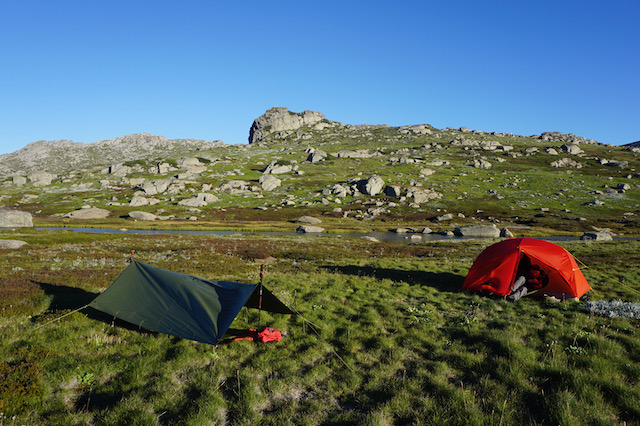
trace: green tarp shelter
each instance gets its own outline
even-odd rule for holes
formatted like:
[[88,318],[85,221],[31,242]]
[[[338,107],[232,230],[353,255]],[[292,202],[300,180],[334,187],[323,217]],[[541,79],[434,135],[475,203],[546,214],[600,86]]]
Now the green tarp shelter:
[[260,308],[267,311],[285,314],[294,313],[265,288],[258,284],[247,284],[225,281],[210,281],[184,274],[165,270],[134,260],[106,290],[92,301],[89,306],[118,318],[146,329],[183,338],[214,345],[221,339],[243,306]]

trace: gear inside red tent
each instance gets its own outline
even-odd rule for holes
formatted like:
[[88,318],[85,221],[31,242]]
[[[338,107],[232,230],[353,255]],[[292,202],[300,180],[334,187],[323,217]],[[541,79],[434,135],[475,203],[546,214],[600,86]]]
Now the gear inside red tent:
[[511,238],[489,246],[480,254],[473,264],[463,284],[462,289],[474,292],[479,291],[487,291],[496,295],[505,296],[509,294],[516,277],[520,263],[523,259],[528,258],[532,265],[536,265],[548,275],[548,283],[536,293],[552,295],[563,299],[580,297],[591,289],[572,255],[562,247],[547,241],[531,238]]

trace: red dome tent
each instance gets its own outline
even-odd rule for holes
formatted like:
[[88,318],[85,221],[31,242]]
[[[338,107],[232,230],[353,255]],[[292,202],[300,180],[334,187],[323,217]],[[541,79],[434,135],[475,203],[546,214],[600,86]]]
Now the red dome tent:
[[462,290],[475,291],[486,290],[500,296],[505,296],[509,294],[517,272],[520,261],[525,255],[529,257],[531,264],[540,266],[549,276],[549,283],[539,291],[539,293],[560,296],[564,298],[578,298],[591,289],[572,255],[562,247],[546,241],[532,238],[511,238],[489,246],[480,254],[473,264],[462,286]]

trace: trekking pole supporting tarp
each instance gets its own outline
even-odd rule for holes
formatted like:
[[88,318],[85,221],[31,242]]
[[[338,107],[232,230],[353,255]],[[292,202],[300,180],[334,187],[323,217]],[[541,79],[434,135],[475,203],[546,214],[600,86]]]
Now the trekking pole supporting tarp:
[[258,322],[260,323],[261,319],[261,312],[263,296],[263,279],[265,267],[265,265],[261,263],[260,268],[259,291],[259,298],[258,302],[259,316]]

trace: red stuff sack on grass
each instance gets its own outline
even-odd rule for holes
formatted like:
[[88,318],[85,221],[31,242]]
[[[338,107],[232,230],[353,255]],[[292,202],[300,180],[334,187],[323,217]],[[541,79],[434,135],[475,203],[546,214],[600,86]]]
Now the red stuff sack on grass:
[[270,342],[275,342],[283,340],[280,331],[270,327],[265,327],[262,331],[258,333],[258,340],[263,343]]

